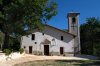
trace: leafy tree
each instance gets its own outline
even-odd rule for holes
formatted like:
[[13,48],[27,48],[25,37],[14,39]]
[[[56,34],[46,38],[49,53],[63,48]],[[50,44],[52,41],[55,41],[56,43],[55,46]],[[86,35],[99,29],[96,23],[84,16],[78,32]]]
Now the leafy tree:
[[[18,51],[20,49],[20,45],[21,37],[20,35],[16,37],[14,34],[12,35],[10,35],[9,42],[8,48],[9,47],[8,49],[11,51],[13,48],[14,51]],[[0,32],[0,45],[2,44],[3,46],[4,42],[4,35],[5,37],[4,33]],[[0,46],[0,47],[1,47],[2,46]]]
[[100,48],[100,44],[99,46],[100,42],[99,39],[100,41],[100,34],[99,36],[100,30],[100,21],[98,17],[97,19],[94,17],[91,18],[86,18],[86,20],[87,22],[83,24],[81,24],[80,29],[80,35],[81,43],[81,47],[82,53],[89,54],[94,54],[95,53],[95,49],[99,49],[95,47],[98,45]]
[[34,26],[34,28],[38,28],[38,30],[44,30],[44,24],[54,16],[57,14],[58,14],[58,9],[57,11],[58,4],[53,0],[52,1],[51,3],[49,0],[15,0],[17,1],[13,0],[0,0],[0,31],[4,33],[5,35],[5,37],[4,48],[8,48],[9,41],[9,37],[10,35],[15,34],[16,36],[20,35],[24,35],[28,33],[25,30],[24,32],[24,28],[29,27],[27,28],[32,29]]
[[17,38],[15,35],[11,35],[9,39],[9,42],[8,49],[11,50],[13,49],[15,51],[19,51],[20,47],[21,36],[17,36]]

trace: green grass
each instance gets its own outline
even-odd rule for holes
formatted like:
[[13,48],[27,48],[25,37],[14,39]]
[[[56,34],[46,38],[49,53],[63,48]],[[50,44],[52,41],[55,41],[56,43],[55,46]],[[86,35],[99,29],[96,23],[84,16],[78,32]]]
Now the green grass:
[[100,66],[100,60],[38,60],[36,61],[31,61],[18,64],[14,65],[15,66]]

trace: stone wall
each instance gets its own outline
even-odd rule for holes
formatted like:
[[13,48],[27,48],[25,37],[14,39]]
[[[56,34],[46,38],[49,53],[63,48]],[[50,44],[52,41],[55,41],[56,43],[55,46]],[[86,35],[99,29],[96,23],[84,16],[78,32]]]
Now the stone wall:
[[5,62],[5,61],[14,59],[19,58],[25,54],[25,50],[21,55],[20,52],[14,52],[9,55],[5,55],[5,53],[0,53],[0,62]]
[[5,61],[6,56],[5,58],[5,53],[0,53],[0,62],[5,62],[6,60]]

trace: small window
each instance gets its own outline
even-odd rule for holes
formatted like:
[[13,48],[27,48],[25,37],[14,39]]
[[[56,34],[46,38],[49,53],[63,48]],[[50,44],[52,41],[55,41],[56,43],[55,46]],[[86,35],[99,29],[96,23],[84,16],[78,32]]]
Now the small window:
[[34,43],[37,44],[37,42]]
[[75,23],[75,17],[73,17],[72,20],[73,23]]
[[26,47],[27,46],[24,46],[24,50]]
[[41,34],[44,35],[44,33]]
[[32,34],[32,40],[35,40],[35,34]]
[[61,40],[63,40],[63,36],[61,36]]

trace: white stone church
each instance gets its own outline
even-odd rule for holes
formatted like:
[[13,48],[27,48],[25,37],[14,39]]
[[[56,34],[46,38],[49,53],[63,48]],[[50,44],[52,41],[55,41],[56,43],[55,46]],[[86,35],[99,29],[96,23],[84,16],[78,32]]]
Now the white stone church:
[[[49,53],[53,53],[53,55],[61,55],[70,56],[74,56],[76,54],[80,54],[80,37],[79,22],[79,14],[81,13],[75,13],[71,12],[73,13],[69,13],[67,14],[68,22],[68,31],[62,30],[52,26],[46,24],[45,26],[45,30],[40,32],[36,29],[34,29],[27,32],[31,33],[31,34],[27,36],[29,37],[25,36],[22,36],[21,39],[21,48],[24,48],[25,52],[31,54],[38,54],[38,52],[42,52],[44,56],[45,55],[49,55]],[[67,26],[66,27],[67,29]]]

